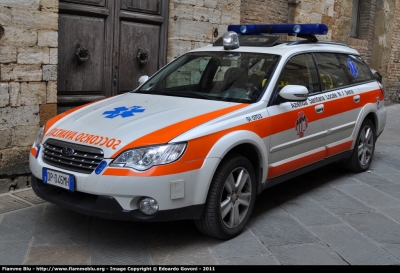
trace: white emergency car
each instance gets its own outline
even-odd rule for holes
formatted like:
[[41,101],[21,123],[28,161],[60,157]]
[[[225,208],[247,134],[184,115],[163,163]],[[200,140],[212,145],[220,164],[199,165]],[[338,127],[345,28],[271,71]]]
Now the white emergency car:
[[[254,206],[256,196],[269,187],[326,164],[340,160],[351,170],[358,172],[367,170],[373,158],[376,139],[384,129],[386,118],[383,89],[357,51],[342,44],[318,41],[315,35],[325,35],[329,29],[323,24],[297,24],[291,25],[230,25],[226,34],[211,45],[191,51],[174,60],[151,77],[141,77],[142,84],[134,91],[102,100],[67,111],[51,119],[39,132],[31,149],[30,162],[33,189],[37,195],[45,200],[87,215],[118,220],[145,221],[166,221],[192,218],[201,232],[222,239],[232,238],[240,233],[248,221]],[[280,41],[276,33],[294,35],[301,38],[296,41]]]

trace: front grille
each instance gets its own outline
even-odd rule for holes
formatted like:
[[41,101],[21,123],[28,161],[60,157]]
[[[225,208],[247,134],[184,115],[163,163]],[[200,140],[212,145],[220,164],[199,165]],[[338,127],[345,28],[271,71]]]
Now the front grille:
[[[70,170],[76,172],[88,174],[92,173],[102,160],[103,160],[104,156],[102,149],[87,146],[83,145],[74,144],[62,141],[52,139],[48,139],[43,145],[43,161],[48,164],[57,167],[67,170]],[[74,150],[73,155],[67,156],[62,153],[62,148],[71,148]]]

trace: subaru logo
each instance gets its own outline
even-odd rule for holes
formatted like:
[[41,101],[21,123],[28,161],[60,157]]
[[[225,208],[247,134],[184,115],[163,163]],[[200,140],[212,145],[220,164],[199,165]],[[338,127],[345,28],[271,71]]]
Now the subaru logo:
[[74,149],[73,149],[69,147],[66,147],[62,149],[61,152],[64,156],[70,156],[74,154]]

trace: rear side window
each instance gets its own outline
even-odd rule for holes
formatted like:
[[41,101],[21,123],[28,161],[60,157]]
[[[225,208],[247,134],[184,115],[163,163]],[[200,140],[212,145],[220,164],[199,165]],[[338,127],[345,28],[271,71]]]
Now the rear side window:
[[370,70],[360,57],[358,56],[343,54],[337,54],[338,59],[348,76],[350,84],[355,84],[363,82],[372,80],[374,79],[372,74],[371,74]]
[[322,91],[339,88],[345,87],[349,85],[357,84],[368,81],[373,80],[373,77],[369,69],[363,61],[359,56],[350,55],[346,54],[324,53],[315,53],[314,55],[316,60],[321,84]]
[[342,88],[346,86],[351,84],[349,80],[348,75],[346,75],[346,70],[348,70],[348,67],[344,66],[338,59],[334,53],[315,53],[314,55],[316,60],[321,84],[322,91],[338,88]]

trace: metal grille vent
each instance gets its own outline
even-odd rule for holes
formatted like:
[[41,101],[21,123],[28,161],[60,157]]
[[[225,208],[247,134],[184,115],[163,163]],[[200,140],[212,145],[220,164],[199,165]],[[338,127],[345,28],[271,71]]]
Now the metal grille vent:
[[[93,172],[95,169],[103,159],[104,157],[103,151],[101,149],[82,145],[74,144],[62,141],[52,139],[48,139],[43,145],[43,161],[48,164],[62,169],[69,170],[76,172],[89,174]],[[68,148],[73,149],[73,153],[68,156],[62,153],[63,148]]]

